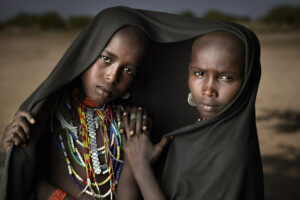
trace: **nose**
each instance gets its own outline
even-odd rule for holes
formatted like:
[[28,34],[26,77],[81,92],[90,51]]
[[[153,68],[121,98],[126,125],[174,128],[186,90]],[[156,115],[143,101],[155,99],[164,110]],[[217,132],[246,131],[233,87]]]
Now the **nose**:
[[112,65],[108,67],[107,67],[105,75],[105,80],[113,84],[117,82],[118,80],[118,71],[119,67],[116,65]]
[[216,80],[215,82],[214,78],[210,77],[208,78],[206,78],[203,82],[202,93],[204,96],[211,97],[217,97],[218,94],[217,89]]

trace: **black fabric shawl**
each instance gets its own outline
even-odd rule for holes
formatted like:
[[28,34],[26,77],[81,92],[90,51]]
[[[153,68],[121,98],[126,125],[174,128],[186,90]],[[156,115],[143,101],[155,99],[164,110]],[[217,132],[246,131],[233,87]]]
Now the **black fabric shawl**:
[[[150,39],[154,41],[145,65],[135,84],[131,89],[131,96],[129,104],[145,106],[153,119],[153,128],[152,135],[155,142],[164,134],[174,134],[175,138],[170,145],[162,172],[161,181],[163,190],[169,199],[262,199],[263,193],[263,187],[261,163],[255,121],[255,101],[260,75],[260,50],[258,40],[252,32],[236,24],[218,22],[196,18],[188,18],[176,15],[151,11],[133,9],[125,7],[115,7],[101,11],[81,33],[64,55],[50,75],[30,97],[21,105],[20,109],[30,111],[36,117],[37,125],[33,131],[31,140],[26,148],[12,147],[7,155],[4,174],[1,186],[1,199],[34,199],[34,185],[36,166],[36,149],[40,135],[48,132],[43,130],[43,126],[47,123],[49,110],[44,108],[52,104],[50,99],[70,84],[95,62],[102,50],[116,31],[125,26],[133,26],[145,32]],[[245,73],[245,81],[240,92],[235,100],[224,110],[216,116],[208,120],[195,124],[198,115],[196,109],[185,103],[188,92],[188,67],[193,39],[198,36],[218,30],[225,30],[233,33],[245,43],[246,50]]]

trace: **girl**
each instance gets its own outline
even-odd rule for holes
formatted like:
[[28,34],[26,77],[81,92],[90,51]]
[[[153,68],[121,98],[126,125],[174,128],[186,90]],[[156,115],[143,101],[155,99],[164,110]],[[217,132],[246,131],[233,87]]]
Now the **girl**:
[[[42,105],[51,105],[51,97],[62,91],[81,76],[86,69],[91,69],[96,60],[111,61],[106,55],[99,57],[109,40],[116,31],[125,26],[132,26],[142,31],[154,42],[151,46],[151,53],[147,53],[148,57],[139,75],[130,91],[130,97],[128,103],[145,106],[153,118],[153,131],[152,138],[154,142],[158,141],[163,134],[170,132],[175,138],[168,151],[164,168],[161,175],[162,179],[163,193],[160,191],[160,198],[164,195],[171,199],[179,198],[186,199],[201,199],[207,188],[223,191],[225,188],[217,188],[219,179],[214,179],[206,182],[208,176],[215,178],[226,177],[227,173],[217,171],[220,161],[220,147],[214,143],[232,144],[230,140],[225,140],[221,138],[237,138],[242,141],[243,148],[251,150],[252,157],[247,154],[246,161],[256,167],[243,168],[237,175],[244,184],[240,188],[236,181],[231,183],[237,187],[232,187],[227,198],[235,198],[237,194],[246,195],[253,190],[255,196],[260,194],[256,187],[252,187],[254,182],[249,175],[255,174],[259,178],[261,174],[260,161],[255,124],[249,123],[248,119],[254,119],[254,105],[259,76],[259,46],[256,38],[251,32],[237,25],[193,18],[188,18],[170,14],[119,7],[115,7],[101,12],[80,35],[57,66],[54,71],[35,93],[29,97],[21,107],[21,110],[30,111],[37,120],[26,148],[11,147],[7,155],[4,177],[1,185],[2,199],[11,198],[19,199],[23,198],[30,199],[35,198],[34,190],[36,177],[35,171],[41,162],[36,160],[36,152],[42,144],[40,135],[51,135],[39,130],[49,122],[41,117],[47,113]],[[187,72],[186,68],[190,55],[191,46],[194,37],[218,30],[233,32],[245,45],[245,63],[244,82],[236,97],[228,106],[215,116],[198,124],[194,124],[180,129],[178,128],[188,124],[199,115],[195,110],[185,104],[186,100],[185,95],[189,92],[186,84]],[[136,156],[135,151],[130,154],[131,148],[139,149],[139,145],[146,143],[144,146],[149,154],[145,155],[143,149],[138,157],[142,159],[150,181],[144,185],[136,173],[134,175],[145,199],[149,197],[149,192],[145,191],[146,186],[155,182],[149,163],[155,161],[166,142],[159,143],[156,147],[152,146],[147,135],[136,133],[134,137],[129,137],[134,129],[141,130],[140,126],[130,127],[125,116],[124,121],[127,136],[124,161],[129,160],[131,169],[123,167],[117,194],[122,194],[118,191],[130,191],[121,189],[122,176],[126,175],[132,184],[131,172],[139,167],[140,162],[135,162],[131,155]],[[130,115],[130,121],[139,123],[143,118],[143,113],[139,108],[136,115]],[[97,91],[105,96],[110,96],[111,90],[106,87],[100,87]],[[239,126],[233,126],[235,120],[243,120],[243,136]],[[199,163],[198,156],[203,156],[204,166]],[[153,194],[157,194],[160,188],[155,186]],[[94,169],[93,160],[90,164],[91,173]],[[131,139],[137,142],[133,145],[129,144]],[[117,100],[107,97],[108,102]],[[232,134],[220,134],[224,132],[233,132]],[[119,99],[121,92],[114,96]],[[251,184],[250,190],[244,185]],[[39,155],[43,156],[43,151],[38,151]],[[214,199],[213,193],[209,189],[212,199]],[[144,140],[140,144],[138,137]],[[245,138],[251,138],[249,144]],[[118,195],[118,198],[122,198],[126,195]],[[24,188],[23,180],[27,183]],[[66,166],[65,173],[69,173]],[[207,163],[212,165],[207,168]],[[229,163],[224,161],[224,165]],[[187,187],[192,189],[187,191]],[[199,186],[204,188],[199,190]],[[234,120],[230,119],[235,116]],[[223,186],[227,184],[219,184]]]
[[124,151],[144,199],[224,199],[247,199],[255,200],[264,198],[263,187],[263,176],[256,129],[254,107],[256,94],[260,77],[259,50],[259,45],[254,35],[244,42],[235,34],[224,31],[216,31],[199,37],[194,41],[189,69],[189,88],[191,92],[188,99],[188,103],[196,107],[199,113],[199,119],[197,123],[182,128],[166,135],[174,137],[167,152],[161,174],[160,187],[156,180],[152,168],[153,161],[156,157],[156,152],[161,150],[163,146],[153,146],[149,140],[147,132],[138,133],[134,136],[128,135],[129,129],[128,116],[126,112],[122,115],[127,135],[124,138]]

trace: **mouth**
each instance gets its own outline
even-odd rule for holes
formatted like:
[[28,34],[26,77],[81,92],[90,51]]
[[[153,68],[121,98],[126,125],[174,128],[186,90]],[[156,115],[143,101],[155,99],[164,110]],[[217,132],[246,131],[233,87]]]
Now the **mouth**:
[[112,96],[113,92],[112,93],[112,89],[111,87],[101,86],[96,86],[96,91],[99,96],[102,96],[107,97]]
[[216,112],[218,109],[218,105],[216,103],[212,102],[201,102],[200,104],[202,105],[203,109],[207,112]]

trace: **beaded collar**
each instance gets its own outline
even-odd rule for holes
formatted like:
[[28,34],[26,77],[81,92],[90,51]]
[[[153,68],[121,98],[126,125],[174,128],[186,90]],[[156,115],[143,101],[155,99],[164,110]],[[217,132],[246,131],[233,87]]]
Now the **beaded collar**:
[[98,108],[102,106],[99,104],[97,104],[91,100],[87,97],[85,95],[80,89],[76,87],[73,91],[72,94],[73,98],[74,97],[77,102],[89,107],[94,108]]
[[[65,159],[70,177],[74,183],[82,192],[98,198],[108,198],[113,199],[116,187],[118,183],[123,161],[123,153],[121,150],[122,142],[114,111],[114,106],[108,104],[101,107],[90,100],[82,94],[78,88],[73,90],[72,95],[65,95],[62,99],[57,111],[56,117],[60,128],[59,128],[54,136],[55,141]],[[86,174],[85,178],[80,177],[73,167],[75,164],[85,168]],[[98,147],[97,141],[101,135],[97,134],[97,130],[102,130],[103,146]],[[96,175],[107,176],[101,183],[97,182]],[[101,191],[100,187],[109,183],[109,190],[103,193],[103,188]],[[82,149],[83,154],[82,156],[78,149]],[[105,162],[101,163],[101,157]]]

